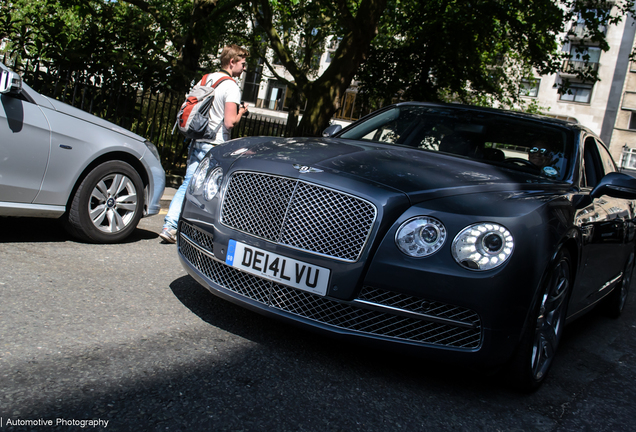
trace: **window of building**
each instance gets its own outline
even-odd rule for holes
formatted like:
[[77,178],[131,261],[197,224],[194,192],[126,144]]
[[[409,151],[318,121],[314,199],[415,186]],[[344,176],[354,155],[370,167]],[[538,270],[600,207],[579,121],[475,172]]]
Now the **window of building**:
[[560,95],[560,101],[565,101],[585,103],[590,103],[592,91],[593,86],[588,84],[571,84],[565,94]]
[[636,112],[631,112],[630,117],[629,126],[627,127],[631,130],[636,130]]
[[270,80],[268,84],[268,89],[266,99],[264,104],[264,108],[281,111],[283,110],[283,103],[285,99],[285,95],[287,87],[285,83],[281,81],[275,80]]
[[575,75],[579,72],[595,72],[599,70],[601,50],[599,47],[572,44],[568,44],[569,47],[564,47],[564,50],[570,54],[570,58],[565,60],[562,66],[562,73]]
[[[576,23],[573,23],[570,33],[574,36],[580,38],[586,38],[590,36],[590,32],[586,25],[586,21],[584,17],[582,12],[578,12]],[[593,14],[597,20],[602,20],[604,15],[605,15],[609,12],[605,9],[589,8],[585,10],[585,14]],[[606,33],[607,27],[603,25],[599,25],[598,30],[604,34]]]
[[590,63],[598,63],[600,59],[601,51],[600,47],[596,47],[577,45],[573,45],[570,50],[570,54],[573,61],[580,61],[582,62],[587,61]]
[[537,97],[540,85],[540,79],[533,79],[531,80],[522,80],[520,88],[520,92],[521,96],[532,97]]
[[623,147],[621,163],[621,168],[636,169],[636,148],[631,148],[626,145]]
[[257,101],[260,83],[262,76],[262,72],[263,66],[261,65],[261,61],[259,58],[257,65],[253,67],[249,67],[245,75],[244,82],[242,97],[243,101],[249,102],[256,103]]

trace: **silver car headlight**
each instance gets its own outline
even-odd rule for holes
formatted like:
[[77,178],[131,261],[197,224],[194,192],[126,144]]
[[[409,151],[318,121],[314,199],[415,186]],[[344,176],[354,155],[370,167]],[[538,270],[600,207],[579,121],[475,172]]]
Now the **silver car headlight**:
[[155,145],[151,142],[147,140],[145,140],[144,143],[148,149],[156,158],[156,159],[160,161],[160,155]]
[[409,220],[403,223],[397,231],[395,240],[396,244],[401,251],[406,254],[413,257],[425,257],[433,254],[439,250],[445,242],[447,235],[446,227],[438,220],[434,218],[425,216],[421,216]]
[[206,200],[209,201],[213,199],[219,191],[223,176],[223,169],[220,167],[216,167],[209,173],[205,181],[203,189],[203,195]]
[[200,163],[195,172],[190,180],[189,189],[190,193],[192,194],[200,190],[206,178],[208,169],[210,165],[210,158],[206,156]]
[[509,259],[513,252],[514,246],[514,241],[510,232],[504,226],[494,223],[478,223],[465,228],[457,235],[453,241],[451,250],[454,258],[459,264],[468,269],[481,271],[493,269],[502,265]]

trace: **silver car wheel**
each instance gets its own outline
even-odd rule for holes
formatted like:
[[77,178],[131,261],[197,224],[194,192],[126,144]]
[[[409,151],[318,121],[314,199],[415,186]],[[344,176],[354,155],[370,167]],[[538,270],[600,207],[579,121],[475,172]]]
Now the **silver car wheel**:
[[91,221],[99,230],[108,233],[114,233],[120,231],[129,225],[133,219],[137,206],[137,191],[131,179],[124,175],[120,174],[110,174],[101,179],[96,185],[91,194],[88,204],[88,209]]
[[143,214],[145,205],[144,184],[137,171],[130,165],[123,161],[114,160],[101,163],[86,175],[75,192],[65,219],[65,227],[71,234],[80,239],[87,241],[101,243],[115,243],[123,240],[133,232]]

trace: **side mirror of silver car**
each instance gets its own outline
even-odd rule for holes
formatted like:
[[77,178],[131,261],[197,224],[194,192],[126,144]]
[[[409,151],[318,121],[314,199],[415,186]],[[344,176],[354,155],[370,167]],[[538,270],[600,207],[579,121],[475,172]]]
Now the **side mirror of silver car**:
[[342,129],[342,126],[338,124],[334,124],[329,126],[323,131],[322,136],[325,137],[329,137],[334,135]]
[[0,94],[19,94],[22,89],[22,81],[19,75],[15,72],[6,70],[2,70],[0,77]]

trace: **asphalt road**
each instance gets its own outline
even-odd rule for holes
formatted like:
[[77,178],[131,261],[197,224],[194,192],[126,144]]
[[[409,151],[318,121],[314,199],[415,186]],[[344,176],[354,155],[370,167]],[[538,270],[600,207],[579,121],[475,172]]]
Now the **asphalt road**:
[[160,244],[158,237],[162,216],[145,219],[127,243],[119,245],[93,245],[74,242],[51,220],[3,219],[0,250],[0,431],[65,431],[104,430],[121,431],[491,431],[636,431],[636,298],[632,298],[620,320],[611,320],[596,311],[567,327],[558,358],[544,387],[529,396],[509,391],[500,380],[476,372],[335,341],[252,313],[212,296],[185,273],[179,264],[174,245]]

